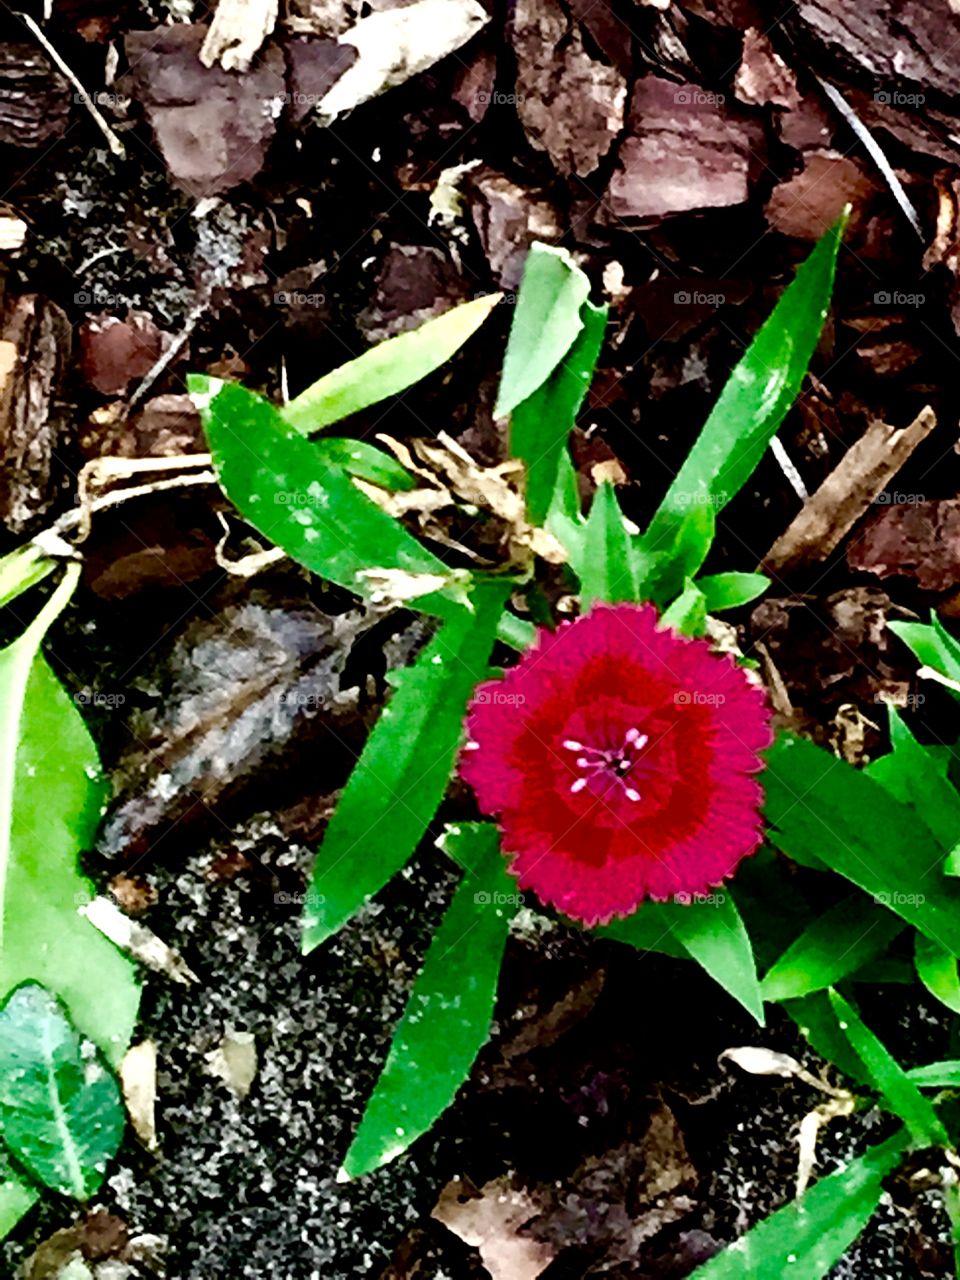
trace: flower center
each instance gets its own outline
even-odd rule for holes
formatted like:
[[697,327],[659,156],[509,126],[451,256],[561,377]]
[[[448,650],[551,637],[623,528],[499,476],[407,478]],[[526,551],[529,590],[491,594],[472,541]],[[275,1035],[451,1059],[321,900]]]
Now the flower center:
[[629,728],[619,747],[609,749],[589,746],[573,739],[565,739],[562,744],[565,750],[577,753],[576,765],[580,774],[570,786],[571,793],[579,793],[592,782],[600,781],[620,788],[628,801],[638,802],[642,795],[630,783],[630,776],[642,750],[648,741],[648,735],[642,733],[636,728]]

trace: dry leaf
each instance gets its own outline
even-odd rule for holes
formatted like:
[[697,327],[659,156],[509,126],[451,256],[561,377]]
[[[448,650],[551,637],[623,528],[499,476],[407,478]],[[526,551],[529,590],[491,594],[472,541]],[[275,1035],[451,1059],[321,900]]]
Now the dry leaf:
[[146,1040],[129,1048],[120,1064],[120,1076],[124,1099],[131,1123],[138,1137],[147,1149],[152,1152],[157,1151],[156,1122],[155,1118],[157,1054],[155,1042]]
[[244,1031],[227,1031],[219,1045],[205,1056],[209,1073],[219,1079],[241,1100],[248,1095],[257,1073],[258,1061],[255,1039],[252,1033]]
[[188,985],[199,980],[178,954],[147,927],[127,917],[110,898],[99,896],[89,903],[79,906],[78,911],[105,936],[122,950],[144,965],[168,976],[181,984]]
[[505,1177],[488,1183],[477,1192],[461,1181],[453,1181],[444,1188],[432,1215],[468,1245],[477,1249],[492,1280],[538,1280],[556,1255],[556,1251],[549,1246],[517,1234],[524,1224],[539,1213],[540,1208],[525,1192],[513,1188]]
[[404,82],[458,49],[489,21],[489,16],[476,0],[417,0],[408,6],[374,13],[362,19],[342,34],[340,41],[357,49],[358,58],[321,100],[316,110],[328,121]]

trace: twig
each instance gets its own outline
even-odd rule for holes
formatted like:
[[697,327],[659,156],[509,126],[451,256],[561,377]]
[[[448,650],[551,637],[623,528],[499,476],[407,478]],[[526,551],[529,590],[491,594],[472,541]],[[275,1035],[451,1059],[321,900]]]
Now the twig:
[[187,342],[200,318],[206,310],[208,301],[206,296],[193,307],[184,322],[183,326],[167,349],[158,359],[129,398],[128,409],[133,407],[141,399],[179,353]]
[[764,557],[763,567],[780,573],[799,564],[822,561],[832,552],[893,478],[905,462],[936,425],[936,417],[928,405],[908,427],[898,430],[882,422],[873,422],[859,439],[853,444]]
[[104,136],[112,153],[121,158],[125,157],[125,149],[121,141],[95,105],[92,98],[76,75],[53,46],[40,27],[30,15],[18,11],[17,16],[29,29],[61,72],[67,77],[79,94],[79,98]]
[[925,238],[918,214],[903,186],[876,140],[835,86],[816,76],[818,82],[834,106],[843,117],[876,164],[887,183],[898,204],[921,241],[925,242]]

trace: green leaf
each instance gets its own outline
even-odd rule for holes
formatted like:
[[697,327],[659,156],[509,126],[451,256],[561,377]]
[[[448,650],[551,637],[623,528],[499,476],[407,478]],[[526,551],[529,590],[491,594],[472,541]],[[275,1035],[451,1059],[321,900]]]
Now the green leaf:
[[930,1064],[909,1070],[907,1074],[912,1082],[920,1087],[937,1088],[960,1088],[960,1060],[952,1060]]
[[841,1169],[821,1179],[800,1198],[782,1208],[751,1229],[741,1239],[692,1273],[696,1280],[814,1280],[824,1277],[858,1236],[880,1202],[883,1179],[897,1167],[907,1147],[906,1133],[902,1130],[885,1142],[873,1147]]
[[646,534],[632,539],[633,557],[638,578],[641,598],[651,600],[662,607],[684,589],[684,583],[695,576],[709,553],[716,531],[716,519],[714,509],[707,503],[694,503],[686,508],[671,530],[671,536],[664,544],[653,547]]
[[820,1057],[836,1066],[844,1075],[861,1084],[870,1086],[872,1082],[866,1069],[841,1028],[826,989],[801,998],[783,1002],[782,1006]]
[[928,991],[947,1008],[956,1013],[960,1013],[960,978],[958,974],[957,958],[934,941],[917,932],[915,939],[915,951],[914,956],[917,975]]
[[[946,757],[919,743],[895,708],[890,704],[888,712],[892,751],[868,764],[864,771],[896,798],[913,809],[938,840],[945,851],[954,850],[960,837],[960,797],[948,776],[949,749]],[[949,874],[958,874],[949,857],[944,869]]]
[[697,585],[705,597],[707,612],[713,613],[742,606],[756,599],[766,591],[771,582],[764,574],[732,572],[707,576],[698,580]]
[[661,617],[661,624],[683,635],[694,636],[704,636],[707,628],[707,612],[705,598],[697,585],[687,580],[683,591],[664,612]]
[[571,566],[579,579],[581,605],[584,610],[595,601],[616,602],[637,600],[637,586],[632,567],[630,540],[613,486],[605,481],[597,488],[583,532],[583,541],[578,555],[571,557]]
[[829,308],[837,255],[846,220],[843,216],[819,241],[738,363],[644,536],[649,548],[655,550],[672,542],[672,532],[691,504],[708,504],[717,512],[735,495],[751,475],[799,391]]
[[479,822],[448,829],[443,844],[457,861],[469,866],[434,937],[399,1024],[387,1061],[344,1162],[344,1172],[351,1178],[362,1176],[395,1158],[431,1127],[453,1100],[489,1035],[502,957],[511,922],[520,902],[516,880],[508,875],[495,826]]
[[86,1047],[57,999],[40,984],[30,983],[14,989],[0,1011],[0,1134],[9,1152],[40,1184],[80,1200],[87,1200],[103,1182],[108,1161],[115,1155],[123,1136],[125,1118],[118,1085],[97,1050]]
[[349,475],[385,489],[393,491],[411,491],[415,486],[414,478],[392,456],[367,443],[347,438],[333,437],[322,437],[312,443],[319,456],[325,464],[340,467]]
[[909,647],[924,666],[944,677],[948,687],[955,696],[960,696],[960,690],[952,687],[960,682],[960,647],[943,626],[935,612],[931,611],[931,625],[889,621],[886,626]]
[[[510,456],[522,459],[526,468],[526,500],[528,517],[531,523],[542,526],[555,499],[567,507],[571,467],[562,465],[565,458],[569,464],[567,442],[590,383],[605,333],[608,309],[585,302],[579,313],[583,328],[566,353],[543,383],[512,411],[510,418]],[[579,515],[579,502],[576,496],[576,473],[573,477],[574,516]]]
[[949,1137],[930,1101],[921,1094],[915,1084],[878,1038],[863,1022],[851,1005],[836,990],[830,989],[829,996],[841,1028],[869,1073],[874,1086],[883,1098],[886,1106],[904,1122],[914,1143],[920,1147],[937,1146],[950,1147]]
[[[396,521],[360,491],[343,467],[327,463],[317,445],[289,429],[271,403],[238,385],[192,375],[188,384],[201,412],[219,482],[244,519],[294,559],[316,573],[363,596],[370,593],[362,571],[377,568],[446,576],[449,570]],[[453,587],[450,596],[435,592],[416,601],[418,609],[446,616],[462,610]]]
[[687,904],[682,902],[646,902],[631,916],[592,930],[596,935],[627,943],[638,948],[694,960],[763,1026],[764,1016],[752,947],[735,902],[729,892],[719,891]]
[[670,904],[651,903],[646,903],[629,917],[612,921],[608,924],[591,930],[594,935],[632,946],[639,950],[660,953],[679,959],[691,960],[690,953],[674,933],[671,924]]
[[5,606],[32,586],[37,584],[49,575],[57,566],[57,561],[52,559],[31,542],[20,547],[0,559],[0,607]]
[[767,754],[767,768],[764,775],[765,814],[772,827],[768,838],[782,851],[801,862],[817,858],[927,935],[960,956],[960,884],[941,874],[942,849],[912,808],[899,802],[874,780],[812,743],[781,734]]
[[0,1149],[0,1240],[4,1239],[18,1222],[29,1210],[38,1199],[38,1192],[32,1185],[17,1177]]
[[506,416],[541,387],[567,354],[583,328],[581,310],[589,295],[590,281],[564,249],[535,242],[528,253],[508,341],[494,414],[498,417]]
[[[104,793],[95,747],[78,712],[38,650],[44,634],[73,592],[80,572],[79,565],[69,565],[63,579],[24,634],[0,652],[0,1000],[21,983],[37,981],[61,998],[82,1033],[94,1041],[116,1066],[130,1042],[140,995],[131,964],[77,912],[78,905],[93,899],[92,887],[76,868],[77,852],[92,845]],[[0,1183],[0,1234],[4,1234],[36,1196],[26,1184]]]
[[731,892],[722,890],[707,896],[707,900],[686,906],[678,905],[671,917],[671,926],[675,936],[707,973],[749,1012],[760,1025],[764,1025],[764,1009],[751,942]]
[[457,306],[413,330],[388,339],[319,379],[286,406],[282,417],[295,431],[308,435],[405,390],[440,367],[478,330],[501,299],[502,294],[492,294]]
[[477,584],[474,614],[463,610],[444,624],[402,680],[371,733],[330,822],[314,868],[304,916],[303,950],[306,954],[335,932],[404,865],[416,848],[443,797],[456,757],[467,702],[476,683],[485,677],[496,628],[511,583],[499,580]]
[[791,945],[768,971],[761,985],[764,999],[774,1001],[795,999],[834,985],[885,951],[891,942],[904,928],[904,922],[894,913],[860,895],[851,895],[832,907],[814,921]]

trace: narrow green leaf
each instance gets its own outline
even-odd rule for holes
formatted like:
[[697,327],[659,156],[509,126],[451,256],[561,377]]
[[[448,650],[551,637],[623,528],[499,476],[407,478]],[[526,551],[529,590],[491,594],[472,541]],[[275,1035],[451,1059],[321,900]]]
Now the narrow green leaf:
[[405,390],[444,364],[481,326],[501,299],[502,294],[492,294],[457,306],[413,330],[388,339],[322,377],[290,402],[283,412],[285,422],[296,431],[308,435]]
[[660,953],[679,959],[691,960],[690,953],[675,934],[671,926],[671,904],[646,903],[632,915],[624,919],[613,920],[609,924],[592,929],[591,934],[632,946],[639,950]]
[[898,1166],[907,1147],[906,1132],[902,1130],[885,1142],[873,1147],[841,1169],[821,1179],[800,1198],[782,1208],[751,1229],[742,1238],[692,1273],[696,1280],[814,1280],[822,1280],[864,1228],[879,1203],[883,1179]]
[[589,280],[565,249],[535,242],[528,253],[508,341],[494,413],[498,418],[509,414],[540,388],[565,357],[580,333],[584,322],[580,312],[589,295]]
[[708,614],[742,606],[756,599],[765,592],[770,585],[770,581],[765,575],[758,573],[730,572],[707,576],[699,579],[696,583],[705,597]]
[[323,436],[312,442],[319,456],[325,464],[340,467],[351,476],[391,491],[411,491],[415,486],[415,479],[392,456],[367,443],[347,438]]
[[949,1148],[950,1142],[945,1129],[930,1101],[921,1094],[915,1084],[878,1038],[864,1023],[852,1006],[835,990],[831,988],[829,996],[841,1028],[871,1076],[874,1086],[884,1099],[886,1106],[904,1122],[915,1144],[921,1147],[940,1145]]
[[814,857],[860,887],[866,893],[960,957],[960,883],[941,873],[942,849],[913,809],[899,802],[874,780],[814,744],[781,734],[767,754],[767,768],[764,774],[765,814],[772,828],[768,837],[780,850],[802,862]]
[[889,621],[886,626],[911,649],[923,666],[943,676],[947,687],[955,697],[960,697],[960,690],[952,687],[960,682],[960,648],[942,625],[935,612],[931,611],[931,625],[917,623]]
[[735,999],[763,1026],[765,1022],[763,1004],[752,947],[742,919],[730,891],[720,890],[707,896],[705,901],[677,907],[671,918],[671,926],[675,936],[709,975]]
[[497,639],[514,649],[521,652],[530,646],[536,639],[537,630],[534,624],[519,618],[505,609],[501,616],[497,629]]
[[661,617],[662,625],[672,629],[680,634],[692,636],[704,636],[707,628],[707,612],[705,598],[697,585],[688,580],[682,592],[664,612]]
[[57,566],[57,561],[49,557],[33,543],[27,543],[0,559],[0,607],[5,606],[30,587],[37,584],[49,575]]
[[460,742],[466,704],[475,685],[485,677],[496,630],[510,583],[498,580],[477,584],[474,614],[462,610],[442,628],[408,671],[371,733],[330,822],[315,864],[304,916],[303,950],[306,954],[335,932],[406,863],[421,839],[444,794]]
[[[188,383],[202,416],[219,482],[244,519],[294,559],[321,576],[364,596],[370,592],[362,571],[376,568],[446,576],[449,570],[396,521],[360,491],[344,468],[326,462],[318,446],[290,429],[270,402],[238,385],[192,375]],[[453,587],[449,595],[436,592],[417,599],[416,608],[446,616],[462,610]]]
[[688,904],[679,902],[645,903],[631,916],[592,930],[598,936],[626,943],[640,949],[660,952],[680,958],[692,958],[763,1026],[764,1022],[763,1007],[751,944],[735,902],[728,891],[720,890]]
[[[920,744],[892,704],[888,711],[892,751],[869,763],[864,771],[897,799],[911,807],[931,831],[947,853],[955,849],[960,838],[960,795],[948,777],[949,749],[945,755]],[[947,874],[958,874],[959,868],[955,869],[949,855],[943,868]]]
[[528,518],[534,524],[542,526],[555,499],[562,501],[569,488],[569,468],[562,468],[562,458],[568,458],[567,442],[590,384],[605,332],[608,309],[584,302],[580,315],[583,327],[566,353],[543,383],[511,411],[510,420],[510,456],[522,459],[526,468],[526,498]]
[[595,601],[616,602],[637,600],[637,588],[630,551],[630,539],[613,486],[605,481],[597,488],[585,526],[582,546],[578,555],[571,557],[571,566],[579,579],[581,605],[585,609]]
[[80,1200],[87,1200],[103,1181],[108,1161],[114,1156],[122,1140],[125,1118],[117,1083],[94,1046],[87,1047],[55,997],[40,984],[28,983],[13,990],[0,1011],[0,1134],[8,1151],[40,1184]]
[[431,1127],[453,1100],[489,1034],[503,952],[512,919],[521,903],[516,881],[508,875],[495,826],[479,823],[448,830],[443,844],[458,861],[469,866],[434,937],[399,1024],[387,1061],[344,1162],[344,1173],[354,1179],[394,1159]]
[[837,255],[845,224],[844,216],[821,238],[738,363],[650,525],[645,537],[652,550],[671,542],[672,531],[690,504],[707,503],[718,511],[739,491],[756,467],[773,436],[797,396],[829,308]]
[[909,1070],[907,1074],[912,1082],[920,1087],[960,1089],[960,1060],[951,1060],[930,1064]]
[[861,895],[851,895],[829,909],[814,921],[779,958],[766,974],[761,984],[764,999],[774,1001],[795,999],[834,985],[886,951],[890,943],[905,927],[902,919],[884,907]]
[[915,951],[914,956],[917,975],[928,991],[947,1008],[956,1013],[960,1013],[960,981],[957,958],[934,941],[917,932],[915,939]]
[[639,583],[641,598],[651,600],[662,608],[683,590],[685,582],[694,577],[707,557],[716,532],[716,517],[713,507],[707,503],[689,504],[672,527],[670,538],[655,547],[646,534],[632,539],[633,560]]
[[871,1087],[872,1082],[868,1072],[841,1029],[827,990],[825,989],[804,997],[783,1002],[782,1007],[794,1021],[802,1034],[821,1058],[831,1063],[846,1076],[859,1084]]

